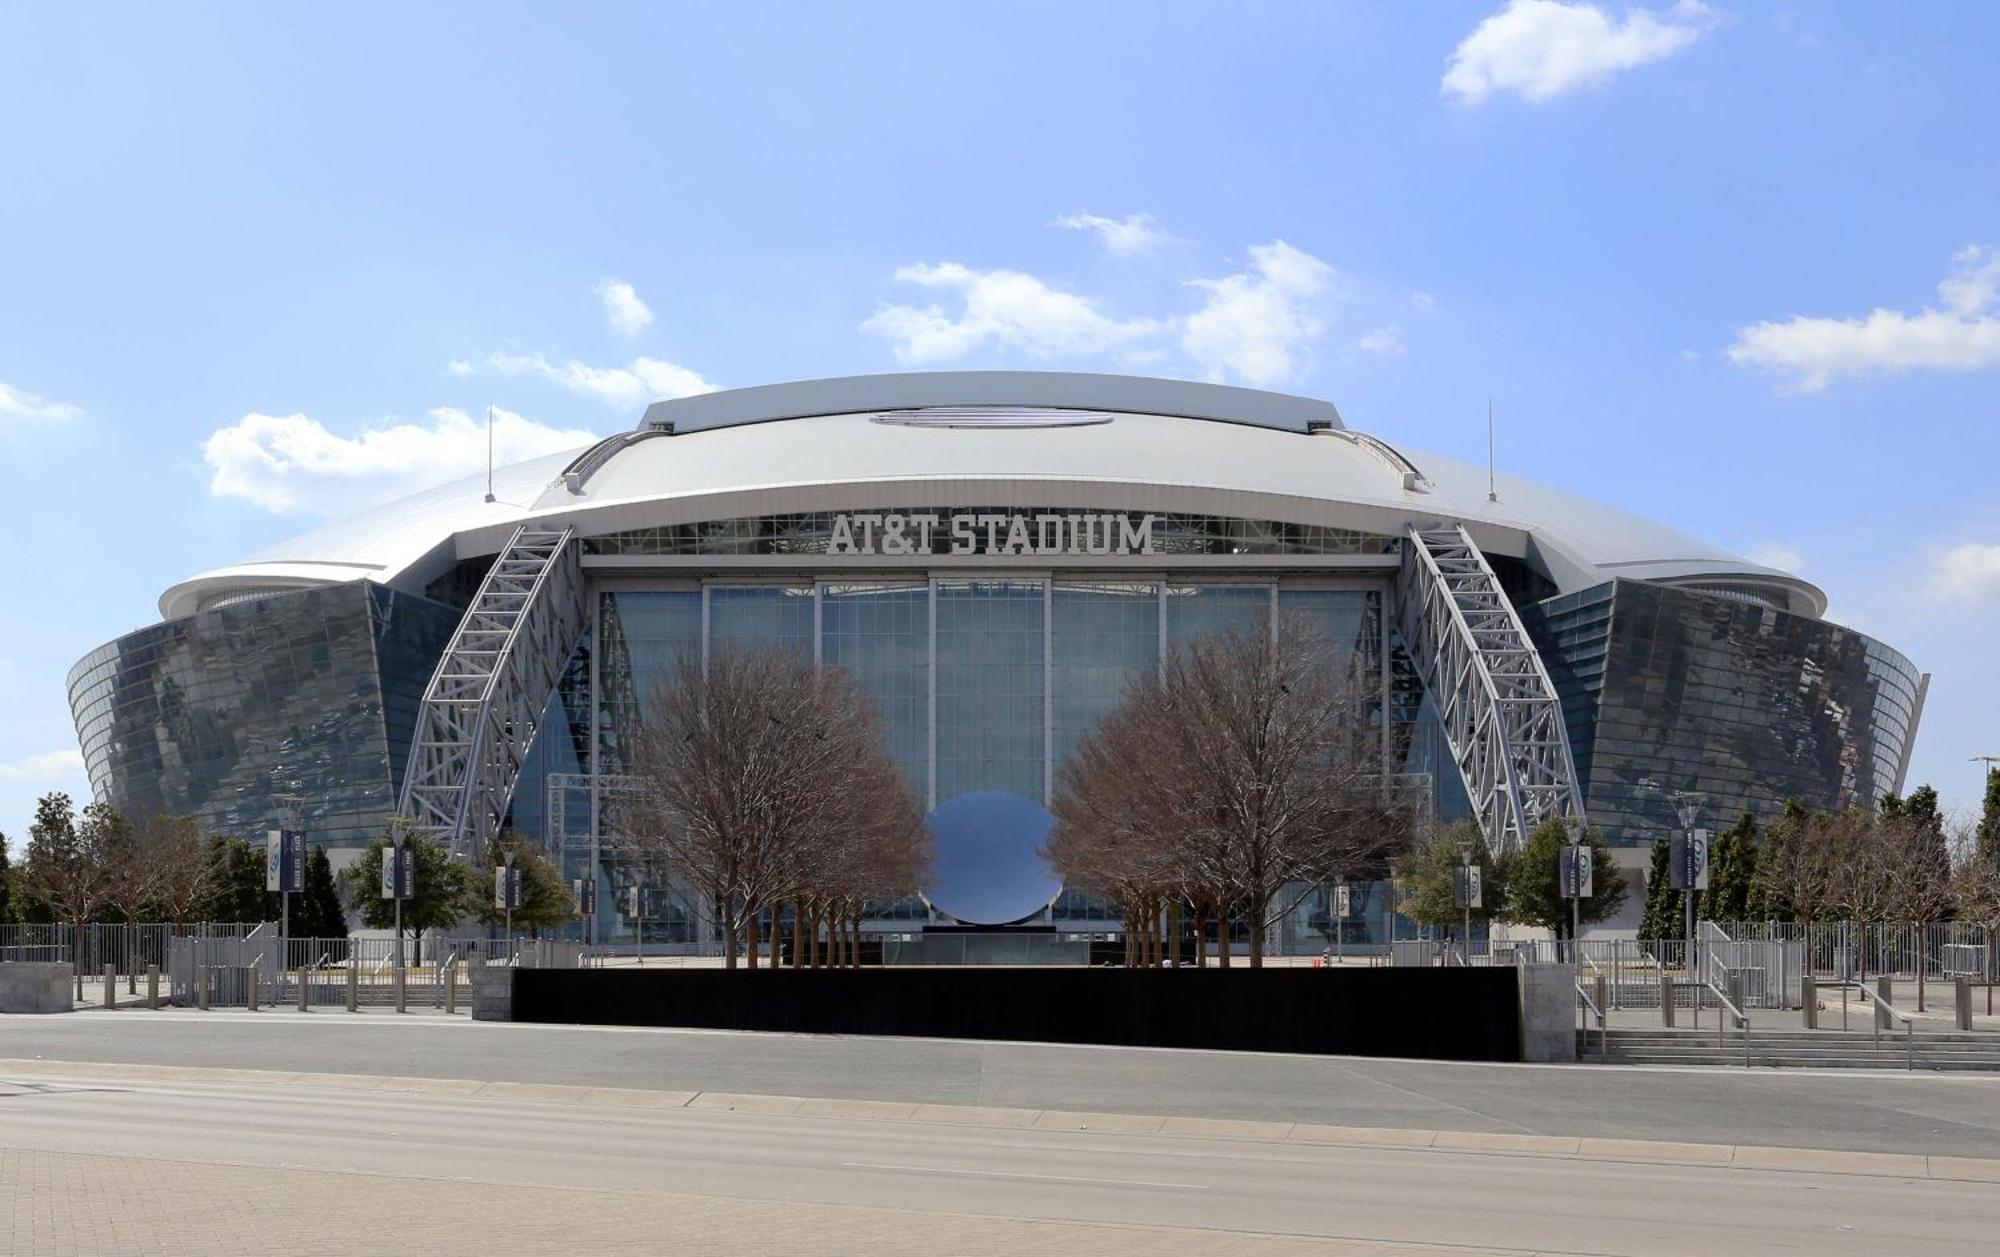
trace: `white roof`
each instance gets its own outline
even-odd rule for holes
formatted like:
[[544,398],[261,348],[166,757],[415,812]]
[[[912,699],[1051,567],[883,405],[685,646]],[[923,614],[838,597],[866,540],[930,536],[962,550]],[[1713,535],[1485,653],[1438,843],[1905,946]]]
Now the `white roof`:
[[390,503],[303,534],[237,564],[200,574],[165,591],[162,615],[183,617],[234,593],[362,578],[418,589],[458,559],[496,552],[519,522],[532,518],[575,524],[584,535],[700,520],[810,511],[929,506],[1038,506],[1197,513],[1345,527],[1396,535],[1412,523],[1459,520],[1491,551],[1534,557],[1564,591],[1618,576],[1752,588],[1784,597],[1793,611],[1818,616],[1826,599],[1809,583],[1600,503],[1503,475],[1489,501],[1485,468],[1386,444],[1344,428],[1331,404],[1255,391],[1150,379],[1040,372],[987,372],[858,377],[747,389],[654,405],[636,433],[497,470],[490,504],[480,475]]

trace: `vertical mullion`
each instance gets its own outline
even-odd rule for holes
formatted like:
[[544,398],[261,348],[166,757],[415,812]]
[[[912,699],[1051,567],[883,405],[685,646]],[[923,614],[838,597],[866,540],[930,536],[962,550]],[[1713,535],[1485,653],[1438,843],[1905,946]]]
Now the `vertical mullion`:
[[1054,582],[1052,572],[1043,580],[1042,619],[1042,677],[1043,803],[1047,808],[1053,801],[1053,598]]
[[[600,671],[601,661],[601,595],[588,580],[586,586],[590,600],[590,660],[588,674],[588,691],[590,706],[590,741],[588,749],[589,793],[589,866],[585,873],[594,883],[597,877],[601,855],[600,839],[601,811],[600,743],[601,733]],[[595,912],[585,924],[585,942],[595,945],[597,916]]]
[[927,603],[927,732],[927,810],[937,807],[938,768],[937,764],[938,746],[938,583],[935,575],[930,575],[926,581]]

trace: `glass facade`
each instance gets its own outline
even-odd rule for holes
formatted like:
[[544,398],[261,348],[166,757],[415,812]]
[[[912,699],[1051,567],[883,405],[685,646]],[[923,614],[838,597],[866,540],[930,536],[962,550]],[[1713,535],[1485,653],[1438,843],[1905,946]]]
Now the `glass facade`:
[[614,774],[629,771],[623,749],[631,744],[645,703],[655,688],[669,680],[684,656],[698,656],[702,646],[703,595],[698,588],[679,590],[623,590],[603,593],[599,600],[600,675],[598,689],[600,773]]
[[366,581],[263,597],[136,631],[90,653],[70,672],[69,694],[93,791],[129,813],[190,815],[212,832],[253,840],[280,825],[286,798],[296,798],[309,839],[321,845],[358,846],[381,834],[393,812],[421,695],[459,616],[455,609]]
[[837,583],[822,587],[820,655],[824,666],[846,668],[875,705],[885,727],[891,756],[903,769],[921,800],[929,791],[930,592],[926,585]]
[[813,655],[815,632],[814,587],[808,586],[711,586],[706,589],[709,650],[714,651],[732,643],[750,647],[772,647],[810,659]]
[[1819,809],[1870,805],[1894,788],[1914,725],[1919,673],[1902,655],[1852,629],[1746,601],[1622,579],[1535,605],[1524,615],[1561,693],[1591,817],[1611,842],[1634,845],[1665,836],[1676,823],[1672,807],[1659,791],[1689,790],[1705,796],[1700,824],[1724,828],[1746,809],[1773,820],[1789,797]]
[[1176,584],[1167,586],[1165,594],[1166,647],[1171,650],[1205,634],[1270,624],[1274,584]]
[[953,580],[936,583],[936,745],[932,804],[937,805],[969,791],[1000,790],[1043,803],[1045,775],[1045,617],[1048,589],[1043,581]]
[[1096,584],[1057,584],[1052,593],[1051,667],[1050,671],[1052,762],[1058,777],[1079,740],[1120,704],[1134,680],[1158,671],[1160,652],[1160,591],[1155,583],[1108,583]]

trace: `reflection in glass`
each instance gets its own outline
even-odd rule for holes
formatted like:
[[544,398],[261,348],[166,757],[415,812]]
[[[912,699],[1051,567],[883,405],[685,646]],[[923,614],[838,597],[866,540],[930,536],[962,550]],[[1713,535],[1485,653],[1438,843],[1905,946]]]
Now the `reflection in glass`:
[[1009,790],[1038,802],[1044,798],[1043,684],[1044,680],[1044,585],[1038,580],[952,580],[937,583],[936,798],[941,803],[970,790]]

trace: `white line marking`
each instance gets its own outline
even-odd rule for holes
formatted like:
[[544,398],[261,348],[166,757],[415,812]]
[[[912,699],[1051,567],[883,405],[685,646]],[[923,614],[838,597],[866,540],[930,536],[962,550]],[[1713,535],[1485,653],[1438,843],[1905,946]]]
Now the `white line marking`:
[[927,1174],[981,1177],[1005,1179],[1062,1182],[1204,1191],[1209,1189],[1208,1185],[1138,1180],[1129,1180],[962,1169],[880,1163],[851,1163],[842,1163],[842,1168],[858,1168],[901,1171]]

